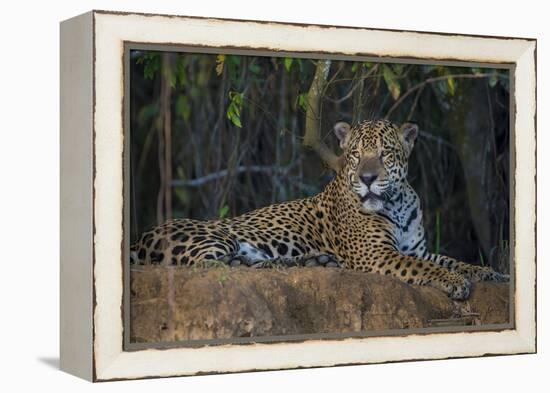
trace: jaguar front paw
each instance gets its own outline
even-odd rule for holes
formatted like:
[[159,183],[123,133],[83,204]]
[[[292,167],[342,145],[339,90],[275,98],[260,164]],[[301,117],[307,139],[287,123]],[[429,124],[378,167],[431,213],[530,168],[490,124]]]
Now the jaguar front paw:
[[444,290],[452,300],[464,300],[468,298],[470,294],[472,285],[470,280],[459,274],[455,273],[451,273],[447,281],[443,286]]
[[466,280],[463,284],[454,285],[452,290],[450,294],[449,295],[451,299],[456,300],[463,300],[467,299],[470,295],[471,289],[471,285],[470,281]]

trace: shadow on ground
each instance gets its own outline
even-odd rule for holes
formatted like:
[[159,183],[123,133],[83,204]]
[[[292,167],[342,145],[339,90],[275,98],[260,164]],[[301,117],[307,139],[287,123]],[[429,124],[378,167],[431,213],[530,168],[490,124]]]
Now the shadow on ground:
[[60,366],[60,361],[59,357],[39,357],[37,360],[47,366],[54,369],[59,370]]

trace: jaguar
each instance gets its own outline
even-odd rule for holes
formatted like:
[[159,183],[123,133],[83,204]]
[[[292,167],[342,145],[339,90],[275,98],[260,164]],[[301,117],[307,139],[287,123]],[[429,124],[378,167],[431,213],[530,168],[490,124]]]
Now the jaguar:
[[428,251],[419,197],[407,180],[409,158],[419,132],[418,126],[412,123],[396,124],[386,120],[368,120],[351,127],[348,123],[340,122],[333,127],[343,153],[340,158],[340,168],[322,192],[310,197],[266,206],[235,217],[218,220],[202,221],[183,218],[170,220],[146,232],[131,246],[130,261],[135,264],[193,265],[200,261],[220,261],[232,265],[262,266],[268,263],[281,263],[287,265],[306,265],[337,266],[358,271],[392,276],[409,284],[426,285],[441,289],[454,300],[468,299],[473,281],[509,281],[509,275],[498,272],[489,267],[469,264],[444,255],[435,254]]

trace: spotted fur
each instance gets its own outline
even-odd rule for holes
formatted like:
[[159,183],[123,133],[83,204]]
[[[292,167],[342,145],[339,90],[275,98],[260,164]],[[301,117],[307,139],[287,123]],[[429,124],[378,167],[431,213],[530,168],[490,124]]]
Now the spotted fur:
[[469,296],[471,281],[489,280],[507,281],[508,277],[489,268],[467,264],[446,256],[428,253],[419,198],[407,181],[408,160],[418,133],[418,126],[409,123],[399,126],[384,120],[363,122],[352,129],[347,123],[336,123],[335,131],[343,151],[342,168],[322,192],[313,197],[267,206],[233,218],[215,221],[199,221],[188,219],[174,219],[145,233],[131,248],[131,263],[147,264],[192,265],[201,260],[221,260],[233,265],[242,263],[253,266],[269,261],[281,262],[288,265],[304,263],[311,265],[336,266],[341,264],[346,268],[392,276],[411,284],[432,286],[444,291],[453,299],[463,299]]

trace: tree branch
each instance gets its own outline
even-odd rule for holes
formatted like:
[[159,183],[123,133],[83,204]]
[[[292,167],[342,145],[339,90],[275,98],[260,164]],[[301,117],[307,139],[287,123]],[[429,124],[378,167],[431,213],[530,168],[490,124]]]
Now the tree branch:
[[286,167],[272,166],[238,166],[230,170],[224,169],[198,178],[187,180],[173,180],[171,183],[172,187],[199,187],[209,182],[214,181],[227,176],[229,173],[236,174],[249,172],[258,173],[277,174],[282,175],[287,174],[290,169],[290,166]]
[[490,77],[492,74],[485,73],[483,74],[459,74],[436,77],[429,78],[422,82],[412,87],[403,94],[401,96],[392,106],[386,114],[385,119],[389,119],[391,115],[397,108],[409,95],[413,93],[417,90],[423,88],[428,84],[449,79],[447,78],[460,79],[473,79]]

